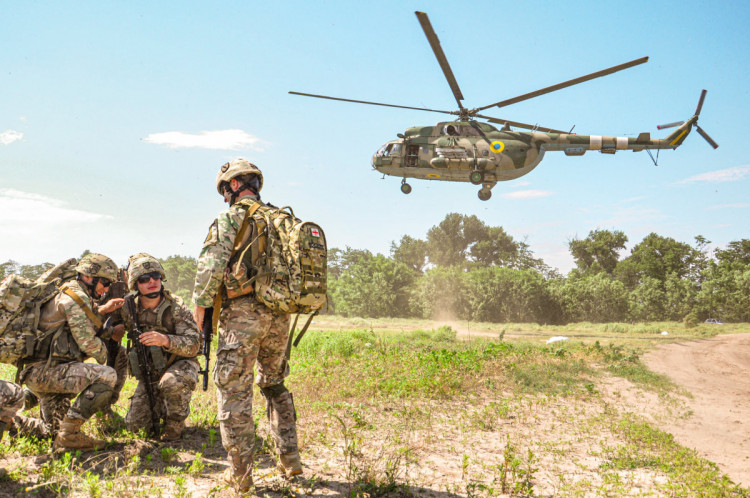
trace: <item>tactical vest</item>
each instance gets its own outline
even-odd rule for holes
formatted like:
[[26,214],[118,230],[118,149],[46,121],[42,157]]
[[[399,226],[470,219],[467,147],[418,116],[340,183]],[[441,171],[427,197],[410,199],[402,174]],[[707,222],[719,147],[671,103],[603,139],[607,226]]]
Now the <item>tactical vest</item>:
[[[41,334],[35,349],[34,360],[47,359],[49,365],[70,362],[83,362],[86,356],[81,350],[71,331],[64,314],[56,309],[50,314],[45,314],[44,309],[48,306],[54,306],[57,300],[53,300],[45,305],[42,312],[43,321],[54,325]],[[97,330],[103,325],[101,319],[92,309],[74,290],[68,282],[60,286],[60,292],[71,298],[83,311]]]
[[[175,335],[176,328],[174,318],[173,309],[176,303],[168,291],[164,290],[163,293],[164,298],[155,309],[144,309],[140,303],[140,297],[137,301],[137,310],[140,329],[144,332],[153,330],[166,335]],[[168,353],[162,348],[153,347],[154,349],[161,350],[162,355],[152,355],[153,366],[158,371],[160,375],[170,366],[178,360],[183,359],[195,359],[195,356],[189,357],[185,357],[172,353]],[[131,370],[136,377],[137,364],[137,356],[132,348],[129,354],[130,358]],[[132,331],[133,324],[129,314],[124,312],[123,313],[126,328]]]

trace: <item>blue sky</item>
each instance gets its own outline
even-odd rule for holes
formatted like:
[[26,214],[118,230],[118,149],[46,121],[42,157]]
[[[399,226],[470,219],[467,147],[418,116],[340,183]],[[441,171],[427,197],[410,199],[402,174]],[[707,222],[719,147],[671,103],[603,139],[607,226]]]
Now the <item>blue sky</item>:
[[[750,6],[745,2],[577,2],[574,9],[565,2],[278,2],[27,2],[4,2],[0,28],[0,259],[28,264],[66,259],[88,249],[109,255],[122,265],[131,253],[197,255],[211,220],[225,207],[214,186],[217,169],[230,158],[247,157],[264,171],[263,199],[278,205],[292,204],[297,215],[323,225],[331,248],[349,246],[388,254],[391,242],[406,234],[421,238],[449,212],[470,213],[528,243],[537,256],[566,273],[573,265],[566,242],[598,228],[623,230],[631,247],[652,231],[692,244],[694,235],[703,235],[717,247],[750,236],[750,153],[747,146],[750,68]],[[470,184],[412,180],[413,194],[401,194],[398,178],[382,177],[370,168],[371,154],[410,125],[432,125],[447,118],[439,114],[336,102],[289,95],[288,90],[411,106],[452,109],[456,104],[413,11],[427,11],[469,107],[482,106],[644,56],[651,57],[647,64],[498,110],[488,115],[587,134],[634,136],[647,130],[658,138],[657,124],[690,118],[703,88],[709,90],[699,124],[721,145],[715,152],[694,132],[678,151],[662,151],[656,168],[645,152],[589,153],[580,158],[550,152],[534,171],[518,180],[497,184],[490,201],[481,202]]]

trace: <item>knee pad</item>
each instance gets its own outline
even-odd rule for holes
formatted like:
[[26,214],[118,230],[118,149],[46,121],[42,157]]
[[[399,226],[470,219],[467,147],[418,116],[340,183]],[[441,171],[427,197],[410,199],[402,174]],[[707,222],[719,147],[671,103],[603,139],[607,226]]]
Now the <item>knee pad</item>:
[[89,418],[98,411],[104,409],[108,404],[113,394],[113,388],[107,384],[101,383],[95,383],[88,387],[80,394],[76,403],[78,412],[84,420]]
[[282,381],[281,383],[274,385],[266,387],[260,388],[260,390],[264,397],[268,400],[274,399],[280,396],[284,393],[289,392]]

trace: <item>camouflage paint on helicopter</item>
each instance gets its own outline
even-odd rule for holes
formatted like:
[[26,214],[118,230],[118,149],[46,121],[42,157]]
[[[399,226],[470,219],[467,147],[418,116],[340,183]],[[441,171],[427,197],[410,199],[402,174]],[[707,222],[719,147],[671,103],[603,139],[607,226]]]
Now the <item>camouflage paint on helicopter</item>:
[[[422,12],[415,12],[459,107],[457,111],[450,111],[349,99],[289,91],[290,94],[348,102],[442,113],[458,116],[456,121],[439,123],[435,126],[413,127],[398,135],[399,139],[386,143],[373,156],[373,168],[384,174],[402,177],[401,191],[406,194],[411,193],[411,186],[406,182],[406,178],[467,182],[483,186],[478,193],[480,200],[488,200],[496,183],[521,177],[534,169],[547,151],[564,151],[567,156],[582,156],[588,149],[613,154],[618,150],[677,149],[693,128],[714,148],[719,147],[697,123],[707,90],[702,91],[695,113],[687,122],[676,122],[658,127],[660,129],[680,125],[677,130],[664,139],[651,139],[649,133],[641,133],[637,138],[590,135],[578,135],[554,129],[491,117],[478,113],[492,107],[503,107],[639,65],[649,61],[647,56],[515,97],[472,109],[463,106],[464,98],[427,15]],[[480,118],[503,126],[500,130],[486,123],[478,122],[473,118]],[[521,132],[511,130],[511,126],[532,130]]]
[[637,137],[625,137],[513,131],[507,129],[499,130],[491,125],[474,121],[456,121],[439,123],[433,127],[414,127],[407,129],[402,138],[386,143],[373,155],[373,167],[380,172],[389,175],[403,177],[402,190],[407,194],[411,189],[404,179],[409,178],[450,181],[470,182],[476,185],[484,184],[479,194],[480,199],[487,200],[491,196],[490,191],[496,182],[516,179],[531,172],[541,161],[546,151],[561,151],[570,156],[580,156],[590,150],[613,154],[618,150],[675,149],[683,142],[689,133],[696,116],[684,124],[665,139],[651,139],[650,133],[642,133]]

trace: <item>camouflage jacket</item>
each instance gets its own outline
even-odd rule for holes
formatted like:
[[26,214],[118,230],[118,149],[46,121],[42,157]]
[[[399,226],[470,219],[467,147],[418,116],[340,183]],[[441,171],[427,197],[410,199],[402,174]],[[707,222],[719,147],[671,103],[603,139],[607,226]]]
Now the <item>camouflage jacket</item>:
[[[136,297],[135,301],[139,324],[142,332],[155,331],[168,335],[170,342],[170,346],[162,349],[166,352],[179,357],[188,358],[194,358],[201,347],[200,333],[190,311],[184,304],[181,299],[165,290],[164,297],[156,308],[150,309],[143,308],[140,303],[140,297]],[[125,305],[120,311],[122,319],[127,330],[132,330],[132,321]]]
[[[210,227],[198,260],[196,277],[193,295],[193,300],[196,305],[204,307],[212,307],[214,299],[221,287],[223,281],[225,269],[227,268],[237,234],[243,222],[248,208],[246,204],[237,202],[227,210],[219,214]],[[240,199],[258,200],[256,196],[249,195]]]
[[[65,293],[61,292],[42,307],[38,328],[43,333],[59,329],[54,335],[51,342],[49,352],[52,356],[52,360],[59,363],[83,361],[87,357],[93,357],[99,364],[106,364],[107,350],[104,342],[97,335],[98,330],[81,306]],[[86,305],[95,310],[93,299],[85,288],[78,282],[74,280],[66,284]]]

